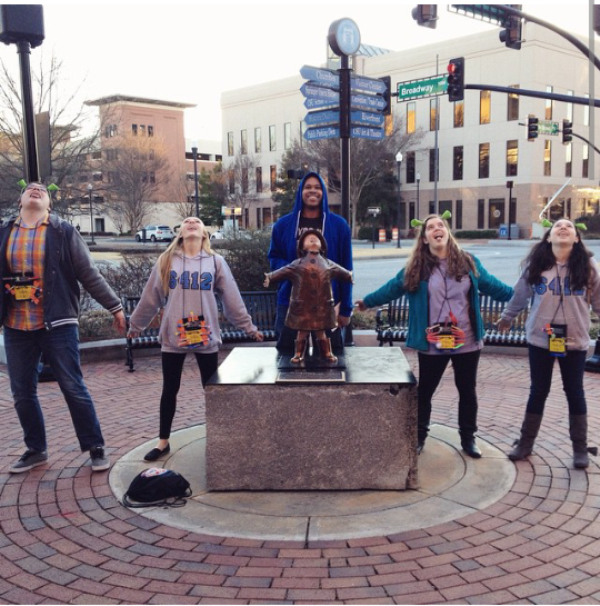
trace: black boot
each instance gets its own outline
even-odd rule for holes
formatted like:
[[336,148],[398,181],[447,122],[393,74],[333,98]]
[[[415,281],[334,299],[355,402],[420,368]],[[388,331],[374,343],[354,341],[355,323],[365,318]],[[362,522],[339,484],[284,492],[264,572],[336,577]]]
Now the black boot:
[[587,468],[589,465],[589,461],[587,443],[587,414],[582,415],[569,415],[570,429],[570,436],[573,447],[573,464],[575,468]]
[[543,415],[539,414],[526,413],[521,428],[521,435],[518,441],[513,444],[514,447],[512,451],[507,454],[508,458],[513,461],[525,459],[533,453],[533,446],[538,434],[542,420]]
[[482,453],[476,444],[474,434],[461,434],[461,446],[463,450],[469,457],[474,458],[481,458]]

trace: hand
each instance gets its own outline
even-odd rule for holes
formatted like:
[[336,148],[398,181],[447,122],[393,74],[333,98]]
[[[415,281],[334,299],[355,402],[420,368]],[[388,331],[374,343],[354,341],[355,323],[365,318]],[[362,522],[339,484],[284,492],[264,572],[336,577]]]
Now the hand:
[[364,301],[362,300],[358,300],[355,302],[355,306],[358,307],[359,311],[365,312],[368,308],[364,303]]
[[505,332],[509,330],[512,323],[512,320],[504,319],[501,318],[496,324],[497,327],[500,332]]
[[349,317],[338,315],[337,318],[337,323],[339,328],[347,327],[350,323],[351,318]]
[[265,273],[265,278],[263,282],[263,286],[266,288],[268,288],[270,284],[270,279],[269,275]]
[[261,342],[264,340],[264,336],[262,332],[260,331],[258,331],[252,335],[252,338],[256,341]]
[[121,334],[125,334],[126,330],[126,319],[123,311],[121,310],[113,314],[113,327]]

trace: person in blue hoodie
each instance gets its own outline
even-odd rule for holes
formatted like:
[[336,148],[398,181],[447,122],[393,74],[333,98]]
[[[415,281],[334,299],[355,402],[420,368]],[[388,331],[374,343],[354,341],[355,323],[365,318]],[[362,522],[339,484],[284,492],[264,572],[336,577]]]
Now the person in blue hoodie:
[[[352,253],[350,228],[344,218],[330,211],[329,207],[326,187],[320,175],[315,172],[308,172],[302,180],[297,191],[294,206],[292,212],[280,218],[273,227],[270,247],[268,255],[271,271],[275,271],[294,261],[297,257],[298,241],[302,234],[309,229],[315,229],[322,233],[327,245],[328,259],[352,272]],[[339,353],[343,348],[342,329],[349,325],[353,307],[351,284],[334,280],[332,286],[335,304],[339,307],[337,319],[338,327],[329,334],[334,352]],[[286,327],[284,323],[289,306],[291,287],[291,282],[283,281],[278,289],[276,330],[279,338],[277,346],[280,351],[293,351],[296,332]]]

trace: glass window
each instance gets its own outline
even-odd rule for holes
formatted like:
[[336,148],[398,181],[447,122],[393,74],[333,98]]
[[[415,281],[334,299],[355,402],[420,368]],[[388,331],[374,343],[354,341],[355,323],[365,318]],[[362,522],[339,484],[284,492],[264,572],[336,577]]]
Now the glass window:
[[454,103],[453,114],[454,112],[454,128],[464,127],[464,101],[458,101]]
[[411,151],[406,153],[406,183],[415,183],[415,176],[416,172],[415,169],[416,165],[415,152]]
[[255,175],[256,179],[256,192],[258,193],[262,193],[263,189],[262,178],[262,167],[256,167]]
[[518,170],[518,140],[511,140],[507,142],[506,165],[506,176],[517,176]]
[[234,136],[233,132],[229,132],[228,131],[227,136],[228,156],[234,156]]
[[430,99],[430,131],[435,131],[436,129],[436,125],[437,103],[437,98],[434,98]]
[[429,182],[435,182],[436,178],[436,148],[429,150]]
[[153,137],[154,133],[154,129],[152,125],[148,125],[147,130],[148,128],[148,135],[149,137]]
[[416,102],[408,102],[406,112],[406,133],[414,133],[416,130]]
[[480,91],[480,124],[489,124],[491,120],[491,91]]
[[446,211],[449,211],[452,215],[448,220],[447,220],[451,228],[453,227],[453,223],[454,215],[453,217],[452,210],[452,201],[450,200],[440,200],[439,203],[439,213],[442,214]]
[[[545,120],[552,120],[553,108],[553,101],[550,99],[546,99],[545,104]],[[553,87],[551,86],[546,86],[546,92],[552,94],[553,92]]]
[[254,129],[254,147],[255,153],[261,153],[262,151],[261,133],[261,129],[262,128],[258,127]]
[[568,143],[565,147],[565,177],[572,177],[572,144]]
[[483,199],[479,199],[477,209],[477,229],[484,229],[485,225],[485,202]]
[[275,191],[276,189],[277,168],[276,165],[271,165],[270,168],[270,187],[271,191]]
[[589,146],[583,144],[582,151],[582,177],[588,178],[589,172]]
[[480,179],[489,178],[490,158],[490,143],[481,143],[479,146],[479,175],[478,175]]
[[271,125],[270,127],[269,125],[269,147],[270,151],[276,151],[277,147],[276,140],[276,127],[275,125]]
[[136,124],[132,124],[131,131],[132,129],[132,134],[133,136],[137,136],[138,132],[138,125]]
[[249,187],[249,176],[248,169],[243,167],[242,172],[242,193],[248,193]]
[[229,191],[230,195],[236,194],[235,193],[235,185],[234,174],[232,170],[230,170],[228,175],[229,179]]
[[285,150],[289,150],[291,148],[292,144],[291,123],[290,124],[289,122],[284,124],[284,148]]
[[551,141],[547,139],[544,143],[544,176],[551,176]]
[[242,155],[246,155],[248,152],[248,146],[247,129],[246,131],[245,129],[241,131],[241,145],[240,149]]
[[462,229],[463,227],[462,223],[463,205],[462,200],[456,200],[456,229]]
[[505,199],[489,199],[489,229],[499,229],[500,225],[505,223]]
[[[519,120],[519,95],[514,93],[509,93],[507,100],[507,120],[510,121]],[[519,88],[519,85],[511,85],[511,88]]]
[[453,180],[463,180],[463,146],[455,146],[453,149]]
[[139,132],[141,136],[145,136],[146,132],[146,126],[142,124],[140,125],[139,126]]

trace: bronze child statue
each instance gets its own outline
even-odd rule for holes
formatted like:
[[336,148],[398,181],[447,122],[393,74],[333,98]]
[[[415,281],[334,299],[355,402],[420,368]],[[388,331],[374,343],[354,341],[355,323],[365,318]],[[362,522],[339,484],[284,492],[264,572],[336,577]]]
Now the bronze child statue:
[[302,234],[298,243],[298,259],[284,267],[265,275],[264,287],[268,287],[271,282],[290,280],[292,284],[289,310],[286,316],[285,325],[289,328],[298,331],[295,343],[295,354],[291,361],[299,364],[304,358],[309,333],[314,330],[320,355],[326,362],[336,363],[338,358],[332,354],[330,340],[324,331],[338,327],[331,284],[332,278],[352,282],[352,272],[327,259],[327,245],[321,233],[317,230],[309,229]]

